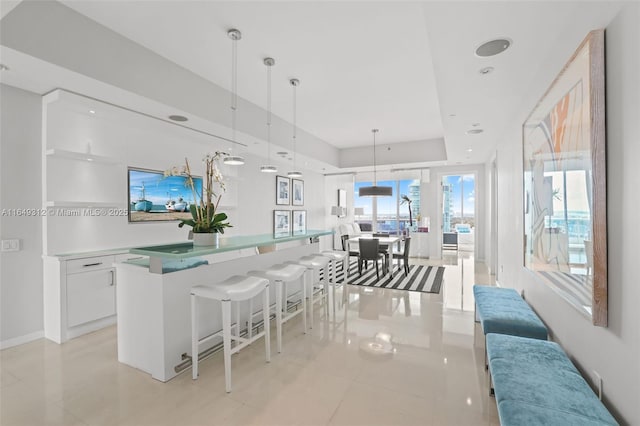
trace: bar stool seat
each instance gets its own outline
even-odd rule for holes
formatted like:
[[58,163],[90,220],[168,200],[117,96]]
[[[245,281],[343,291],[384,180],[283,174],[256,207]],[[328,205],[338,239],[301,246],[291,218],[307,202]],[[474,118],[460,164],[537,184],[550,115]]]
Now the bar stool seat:
[[[325,299],[325,313],[328,317],[328,302],[327,298],[329,294],[329,267],[330,259],[324,256],[317,254],[311,254],[286,263],[302,265],[306,267],[308,271],[313,277],[311,281],[307,281],[310,317],[310,327],[313,328],[314,323],[313,308],[316,303],[321,302]],[[320,272],[323,271],[323,280],[320,279]],[[322,289],[322,293],[316,292],[316,289]],[[307,274],[304,275],[306,280]],[[317,298],[315,294],[319,294]]]
[[[252,276],[232,276],[226,280],[212,285],[199,285],[191,288],[192,342],[192,377],[194,381],[198,378],[199,350],[200,345],[220,335],[220,331],[200,340],[199,333],[198,298],[217,300],[221,302],[222,320],[222,329],[225,373],[225,384],[226,392],[231,392],[231,355],[237,352],[264,335],[265,339],[266,362],[270,362],[269,290],[269,280],[264,278]],[[237,305],[236,314],[236,334],[232,335],[231,312],[231,302],[250,301],[261,293],[263,294],[263,316],[264,324],[263,331],[253,336],[248,332],[249,338],[240,338],[240,309]],[[231,348],[231,340],[238,342],[235,347]],[[252,307],[248,315],[252,316]],[[249,330],[252,326],[250,321]]]
[[[306,310],[306,288],[304,275],[307,270],[304,266],[293,264],[276,264],[265,270],[251,271],[247,275],[269,279],[275,286],[276,307],[275,311],[277,338],[277,349],[279,353],[282,352],[282,325],[299,314],[302,314],[303,320],[303,330],[305,334],[307,333]],[[284,313],[283,310],[283,300],[286,300],[287,291],[285,285],[299,281],[302,294],[302,305],[301,309],[289,314],[286,308],[286,303],[284,303]]]
[[343,273],[341,285],[343,286],[343,303],[346,299],[346,287],[343,285],[347,283],[349,268],[348,262],[349,260],[349,255],[347,251],[331,250],[321,252],[321,255],[327,257],[331,260],[331,277],[330,282],[332,285],[332,310],[334,319],[335,321],[336,309],[336,299],[335,294],[336,288],[339,284],[337,282],[337,265],[342,262]]

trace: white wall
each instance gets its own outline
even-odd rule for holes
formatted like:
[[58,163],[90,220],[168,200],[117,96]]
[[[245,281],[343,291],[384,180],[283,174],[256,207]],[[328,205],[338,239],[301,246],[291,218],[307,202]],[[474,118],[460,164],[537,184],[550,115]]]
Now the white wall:
[[[175,165],[181,166],[187,156],[194,173],[202,175],[201,159],[205,153],[227,148],[223,143],[213,138],[183,128],[65,92],[48,95],[53,101],[46,104],[45,149],[52,148],[103,156],[113,159],[117,164],[73,160],[48,156],[46,161],[45,202],[72,201],[113,202],[116,207],[127,208],[127,166],[163,171]],[[222,166],[222,171],[227,181],[227,189],[220,204],[221,210],[226,212],[233,227],[226,230],[225,235],[269,234],[273,232],[273,209],[307,210],[308,229],[324,229],[324,201],[318,194],[324,194],[324,183],[322,175],[304,170],[305,206],[275,206],[275,176],[261,173],[258,168],[264,160],[240,151],[247,161],[242,167]],[[44,252],[50,255],[181,241],[186,241],[189,228],[178,228],[176,222],[129,224],[126,216],[93,217],[83,214],[79,217],[46,217]],[[285,175],[292,165],[279,164],[281,175]],[[191,196],[185,190],[185,199]]]
[[640,310],[637,305],[640,299],[636,265],[640,232],[637,215],[640,210],[640,175],[637,171],[640,158],[640,133],[637,125],[640,114],[640,52],[638,48],[640,15],[640,4],[628,3],[613,21],[600,23],[597,16],[592,17],[592,26],[584,29],[583,38],[590,29],[606,26],[606,69],[607,163],[609,328],[594,327],[591,322],[523,268],[522,175],[521,125],[540,97],[581,40],[577,37],[568,48],[565,40],[554,47],[540,76],[531,87],[531,94],[524,96],[522,109],[515,114],[512,124],[499,144],[497,156],[498,166],[499,225],[498,269],[502,265],[505,270],[498,275],[501,285],[525,291],[526,298],[548,326],[555,340],[561,344],[588,380],[593,381],[593,372],[597,371],[603,379],[604,400],[607,406],[623,424],[640,424],[639,396],[640,392]]
[[[355,221],[354,212],[354,197],[354,175],[337,175],[325,177],[324,207],[325,221],[324,228],[333,230],[335,231],[333,243],[333,249],[342,250],[339,229],[340,224],[351,223]],[[347,216],[340,218],[331,215],[331,206],[337,206],[338,190],[345,189],[347,197]]]
[[[6,252],[0,254],[0,347],[10,346],[41,337],[43,328],[43,305],[41,244],[42,232],[40,217],[19,217],[2,214],[0,218],[0,234],[2,239],[17,238],[22,239],[22,249],[18,252]],[[1,118],[0,149],[0,209],[39,209],[41,202],[41,169],[40,165],[41,113],[41,98],[35,94],[0,84]]]

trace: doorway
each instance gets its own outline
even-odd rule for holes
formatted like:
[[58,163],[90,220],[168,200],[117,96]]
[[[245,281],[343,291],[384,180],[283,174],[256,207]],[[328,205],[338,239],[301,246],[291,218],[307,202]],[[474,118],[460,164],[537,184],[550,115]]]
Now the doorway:
[[468,173],[466,174],[444,175],[441,182],[442,194],[442,231],[443,235],[442,246],[442,250],[452,250],[475,253],[475,245],[476,215],[475,211],[476,183],[476,177],[474,173]]

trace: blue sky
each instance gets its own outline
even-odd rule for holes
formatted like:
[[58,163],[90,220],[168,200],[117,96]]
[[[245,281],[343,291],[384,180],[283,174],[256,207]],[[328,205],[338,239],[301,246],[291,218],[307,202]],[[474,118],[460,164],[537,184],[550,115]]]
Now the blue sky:
[[[475,191],[474,184],[475,179],[474,175],[465,175],[463,176],[456,175],[452,176],[445,176],[443,179],[443,183],[452,185],[452,189],[453,189],[451,198],[454,215],[461,215],[462,200],[464,200],[464,206],[465,216],[473,215],[475,211]],[[463,196],[461,199],[461,192],[463,191]]]
[[[378,214],[383,215],[396,215],[396,200],[397,196],[396,189],[396,181],[378,181],[377,186],[390,186],[394,189],[391,197],[377,197],[378,207]],[[364,214],[370,216],[372,213],[372,197],[359,197],[358,192],[359,188],[365,186],[371,186],[373,182],[355,182],[354,207],[364,207]],[[400,195],[409,195],[408,186],[414,180],[400,180]],[[409,215],[406,205],[402,205],[400,208],[400,213]]]

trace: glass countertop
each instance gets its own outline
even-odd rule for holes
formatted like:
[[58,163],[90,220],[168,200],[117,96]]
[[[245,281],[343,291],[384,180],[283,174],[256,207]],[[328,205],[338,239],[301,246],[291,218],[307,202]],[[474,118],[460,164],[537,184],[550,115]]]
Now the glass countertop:
[[316,238],[322,236],[334,234],[334,231],[318,230],[310,230],[305,233],[279,238],[274,238],[272,234],[253,235],[226,237],[219,237],[219,246],[194,246],[192,242],[141,247],[129,249],[130,253],[143,255],[153,257],[157,257],[173,259],[184,259],[192,257],[201,256],[248,248],[272,245],[282,243],[310,238]]

